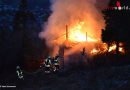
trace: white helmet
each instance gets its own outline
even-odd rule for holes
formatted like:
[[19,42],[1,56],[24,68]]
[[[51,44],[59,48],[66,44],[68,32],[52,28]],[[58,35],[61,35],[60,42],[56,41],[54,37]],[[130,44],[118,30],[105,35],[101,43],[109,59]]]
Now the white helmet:
[[51,59],[51,56],[48,56],[48,59]]
[[20,69],[20,66],[16,66],[16,69]]

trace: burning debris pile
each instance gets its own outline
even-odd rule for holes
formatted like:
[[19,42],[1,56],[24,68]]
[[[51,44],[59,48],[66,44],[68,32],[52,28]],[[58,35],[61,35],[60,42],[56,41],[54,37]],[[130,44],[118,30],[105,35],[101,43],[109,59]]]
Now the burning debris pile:
[[[105,43],[101,43],[100,46],[101,47],[95,48],[93,50],[92,49],[90,53],[93,55],[100,54],[108,52],[111,53],[116,54],[116,52],[117,46],[115,42],[113,44],[112,42],[110,46],[109,46]],[[124,54],[125,54],[125,49],[124,51],[123,43],[120,43],[119,46],[119,50],[118,48],[119,53]]]
[[[65,53],[66,56],[71,55],[77,51],[79,51],[83,48],[85,47],[87,51],[87,53],[94,55],[95,54],[107,52],[112,52],[110,51],[116,50],[116,44],[113,44],[108,48],[107,44],[102,43],[101,38],[101,31],[104,27],[105,29],[105,21],[102,14],[102,10],[106,7],[109,1],[109,0],[86,0],[53,0],[51,1],[52,5],[51,7],[52,13],[48,20],[49,21],[44,24],[44,31],[40,33],[40,37],[43,38],[47,39],[46,40],[47,45],[51,48],[53,48],[53,52],[50,54],[53,56],[57,54],[60,46],[64,45],[63,44],[68,47],[71,47],[71,50],[69,50],[66,52]],[[119,51],[124,53],[124,51],[122,47],[118,49],[120,50]],[[98,3],[102,1],[104,4]],[[65,28],[66,25],[66,30]]]

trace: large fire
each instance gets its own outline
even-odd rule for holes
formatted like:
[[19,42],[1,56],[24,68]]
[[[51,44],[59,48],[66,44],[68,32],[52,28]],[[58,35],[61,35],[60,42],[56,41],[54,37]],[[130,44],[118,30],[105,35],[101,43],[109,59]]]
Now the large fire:
[[[86,22],[81,22],[76,25],[70,28],[69,36],[68,39],[73,42],[80,42],[78,43],[87,42],[91,42],[102,43],[98,41],[100,41],[100,39],[94,38],[89,37],[89,35],[93,34],[88,32],[87,34],[87,28],[84,29],[84,23]],[[116,49],[117,47],[115,43],[112,43],[110,47],[108,48],[106,43],[103,43],[99,45],[101,46],[97,48],[93,48],[90,52],[92,55],[99,54],[107,52],[112,52],[116,51]],[[119,52],[123,54],[125,53],[125,52],[123,47],[119,47]],[[123,45],[123,43],[120,43],[120,45]]]
[[[85,42],[89,42],[102,43],[98,41],[101,41],[99,39],[88,37],[90,36],[86,34],[88,34],[87,31],[87,27],[84,31],[83,27],[85,22],[80,22],[80,23],[71,28],[70,29],[71,32],[69,32],[69,36],[68,39],[73,42],[79,42],[80,43]],[[90,52],[92,55],[101,54],[107,52],[115,52],[117,47],[115,43],[112,43],[110,47],[108,48],[106,43],[103,43],[99,45],[101,46],[97,48],[93,48]],[[124,48],[123,47],[119,47],[119,52],[123,54],[125,53]],[[89,33],[90,35],[92,34],[90,33]],[[119,44],[122,45],[122,43]]]
[[[67,55],[70,55],[85,47],[87,51],[93,55],[93,54],[97,54],[107,52],[111,52],[116,51],[117,46],[115,45],[117,44],[112,44],[108,49],[107,44],[102,43],[101,38],[101,29],[105,28],[105,21],[103,17],[102,10],[107,6],[108,2],[108,0],[102,0],[103,4],[98,4],[100,3],[96,0],[53,0],[51,8],[52,12],[48,20],[45,24],[43,32],[40,35],[42,39],[43,37],[46,41],[46,45],[47,43],[48,47],[53,48],[53,50],[51,54],[55,55],[58,51],[60,46],[64,45],[62,44],[68,44],[66,45],[71,47],[72,48],[68,51]],[[124,53],[124,49],[123,47],[119,47],[119,52]],[[68,28],[66,29],[65,30],[65,25],[68,25]],[[94,44],[100,44],[98,47]]]
[[80,23],[69,29],[72,29],[70,30],[71,32],[69,34],[69,40],[76,42],[83,42],[87,41],[90,42],[94,42],[99,41],[95,39],[90,37],[86,34],[88,34],[87,31],[87,27],[85,31],[83,28],[85,22],[80,22]]

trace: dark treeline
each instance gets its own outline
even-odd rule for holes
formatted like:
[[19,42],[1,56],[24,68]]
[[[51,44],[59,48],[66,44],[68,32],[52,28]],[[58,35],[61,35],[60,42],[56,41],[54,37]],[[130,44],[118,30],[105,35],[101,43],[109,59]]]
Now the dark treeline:
[[[12,14],[13,19],[11,25],[12,30],[10,30],[10,25],[7,24],[6,19],[2,21],[2,25],[0,29],[0,72],[1,70],[0,74],[1,76],[1,73],[5,73],[12,72],[12,70],[15,71],[16,66],[19,65],[22,67],[25,67],[26,63],[31,62],[37,62],[43,58],[45,58],[46,57],[48,53],[47,51],[48,51],[47,47],[45,43],[45,40],[41,40],[39,37],[39,33],[41,32],[42,28],[39,22],[34,14],[29,10],[27,1],[25,0],[19,0],[21,1],[19,4],[18,10],[19,11],[13,12],[15,14]],[[43,22],[46,21],[49,15],[50,14],[46,14],[46,16],[44,16],[44,18]],[[4,11],[2,12],[0,12],[0,15],[3,15]]]

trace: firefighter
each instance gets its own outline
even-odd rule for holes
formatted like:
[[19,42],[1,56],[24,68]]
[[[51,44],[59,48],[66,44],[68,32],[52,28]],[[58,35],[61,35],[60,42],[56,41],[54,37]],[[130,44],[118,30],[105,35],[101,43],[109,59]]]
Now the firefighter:
[[16,66],[16,72],[19,79],[24,79],[22,70],[21,70],[20,66]]
[[51,71],[52,62],[52,58],[49,56],[45,61],[44,63],[45,67],[45,73],[50,73]]
[[56,55],[55,59],[54,57],[53,66],[53,71],[55,72],[59,70],[59,55]]

